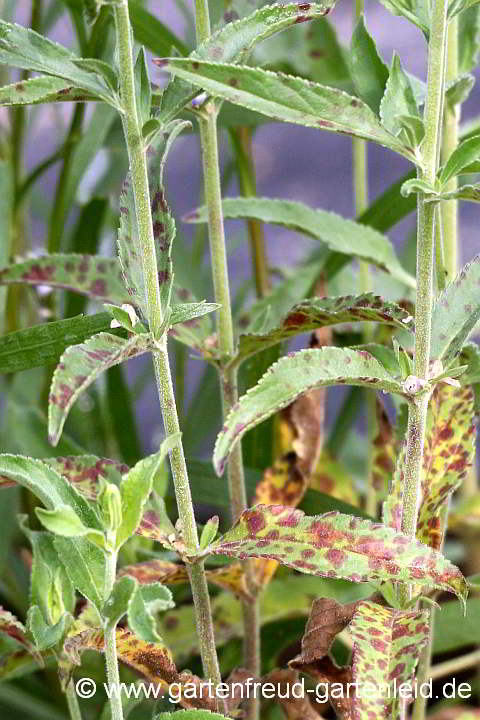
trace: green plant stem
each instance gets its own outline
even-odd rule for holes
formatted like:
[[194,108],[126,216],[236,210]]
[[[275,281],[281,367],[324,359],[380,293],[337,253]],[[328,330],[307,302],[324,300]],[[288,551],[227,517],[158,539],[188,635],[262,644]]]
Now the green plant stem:
[[65,692],[70,716],[70,720],[82,720],[82,717],[80,709],[77,695],[75,689],[75,685],[72,679],[68,684]]
[[[214,102],[210,101],[203,107],[199,120],[206,204],[208,209],[208,227],[215,296],[215,301],[220,304],[218,330],[219,348],[227,360],[232,357],[234,350],[234,335],[222,207],[217,130],[217,109]],[[244,646],[245,666],[255,677],[260,674],[260,626],[258,609],[252,609],[251,604],[244,602],[243,607]],[[241,446],[239,442],[230,456],[227,469],[232,519],[236,520],[247,507],[243,460]],[[237,370],[233,367],[225,367],[221,373],[220,381],[223,415],[224,420],[230,409],[238,400]],[[207,0],[196,0],[196,32],[198,45],[210,36],[210,20]],[[259,703],[253,698],[248,704],[248,715],[251,720],[258,717]],[[247,581],[252,592],[255,590],[252,573],[252,562],[246,562]]]
[[[105,659],[108,683],[111,693],[110,700],[112,720],[123,720],[123,710],[120,692],[120,680],[118,664],[116,641],[116,626],[107,626],[104,631],[104,643]],[[117,554],[115,551],[107,552],[106,559],[105,597],[108,598],[112,590],[115,581],[117,561]]]
[[[456,275],[458,259],[458,201],[453,201],[441,203],[441,210],[443,225],[443,243],[445,259],[446,281],[451,282]],[[458,145],[459,137],[460,105],[450,106],[446,103],[445,107],[441,159],[443,165]],[[458,52],[458,19],[454,18],[449,24],[448,33],[448,46],[445,81],[446,85],[457,78],[459,73]],[[458,177],[453,177],[446,186],[446,192],[454,191],[458,184]]]
[[[157,349],[153,354],[153,358],[158,390],[167,435],[180,431],[167,348],[167,336],[162,331],[163,312],[161,308],[147,171],[146,151],[143,142],[136,104],[133,60],[128,5],[127,0],[122,0],[114,8],[120,75],[120,87],[124,113],[123,121],[129,158],[139,236],[139,241],[147,299],[148,317],[151,331],[157,343]],[[203,566],[199,563],[189,569],[200,643],[200,648],[205,674],[217,684],[221,680],[216,651],[208,587]],[[183,447],[180,442],[171,452],[170,459],[179,516],[182,525],[183,539],[188,550],[194,555],[198,548],[198,537]]]

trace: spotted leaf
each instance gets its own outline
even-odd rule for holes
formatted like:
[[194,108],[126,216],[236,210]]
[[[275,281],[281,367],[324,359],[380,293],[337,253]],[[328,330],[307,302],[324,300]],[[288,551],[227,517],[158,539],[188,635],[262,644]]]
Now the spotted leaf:
[[222,98],[277,120],[349,135],[375,142],[398,153],[415,164],[417,160],[414,151],[383,127],[379,119],[366,103],[338,89],[325,86],[302,78],[245,66],[241,66],[190,59],[170,58],[165,66],[169,72],[203,89],[211,95]]
[[125,289],[120,268],[116,259],[88,255],[66,254],[54,254],[39,257],[19,262],[0,270],[0,284],[5,285],[24,283],[37,286],[42,285],[70,290],[87,296],[100,302],[109,302],[119,305],[130,302],[128,294]]
[[[375,229],[342,217],[332,212],[310,207],[300,202],[271,198],[238,198],[228,198],[223,201],[223,211],[225,219],[250,218],[285,227],[305,234],[325,244],[328,248],[349,258],[356,257],[382,269],[410,287],[415,288],[415,279],[404,270],[389,239]],[[194,223],[206,222],[208,218],[206,206],[202,206],[186,215],[183,220]]]
[[427,423],[422,473],[422,497],[417,524],[417,538],[437,550],[441,547],[444,529],[444,516],[451,494],[459,487],[471,468],[475,452],[475,443],[474,398],[472,389],[468,387],[457,388],[444,383],[437,385],[431,399]]
[[453,282],[449,284],[436,300],[433,310],[432,319],[431,358],[436,359],[441,359],[444,366],[448,367],[459,352],[480,318],[480,302],[478,288],[480,284],[480,255],[477,255],[472,261],[464,266]]
[[[201,679],[187,671],[179,673],[172,658],[170,650],[164,644],[142,641],[127,629],[116,628],[116,641],[118,660],[141,675],[154,685],[164,688],[166,693],[170,684],[190,685],[189,697],[194,694],[194,699],[187,699],[183,694],[180,703],[185,708],[196,707],[213,710],[216,704],[215,699],[208,696],[208,688],[201,686]],[[62,683],[64,687],[70,678],[74,666],[80,664],[80,654],[87,650],[93,650],[104,653],[104,640],[103,631],[98,629],[88,629],[66,638],[64,649],[64,658],[60,668]],[[197,692],[192,694],[191,689],[193,685],[197,685]]]
[[70,409],[80,394],[97,379],[101,373],[111,367],[148,351],[151,346],[151,339],[149,334],[136,335],[127,340],[120,338],[108,333],[101,333],[91,338],[83,344],[71,346],[62,356],[53,376],[49,398],[49,440],[54,446],[58,443],[64,424]]
[[251,332],[240,335],[238,343],[236,362],[241,362],[246,358],[266,348],[289,339],[297,335],[322,327],[348,322],[367,321],[384,323],[403,329],[410,329],[410,314],[394,303],[388,302],[371,293],[367,293],[359,296],[312,298],[294,306],[282,320],[281,324],[271,327],[267,325],[257,332]]
[[244,559],[251,557],[269,558],[307,574],[347,579],[353,582],[365,582],[381,580],[392,580],[408,583],[420,581],[425,585],[450,590],[464,600],[466,593],[466,582],[459,570],[440,554],[417,541],[412,541],[406,536],[380,524],[334,512],[316,516],[306,516],[300,510],[278,506],[259,505],[244,512],[233,528],[207,549],[206,554],[212,553]]
[[[353,657],[353,679],[360,685],[352,700],[354,720],[368,720],[372,717],[399,720],[402,716],[401,699],[395,689],[394,682],[399,687],[404,683],[413,683],[413,678],[420,654],[428,641],[429,630],[428,623],[428,613],[415,611],[409,612],[398,611],[369,602],[361,602],[358,606],[349,628],[354,642]],[[373,683],[374,689],[370,692],[366,690],[365,683]],[[365,692],[360,691],[365,686]]]
[[41,665],[43,665],[43,660],[41,656],[27,637],[25,626],[11,613],[0,606],[0,634],[5,634],[12,638],[21,646]]
[[[238,16],[227,9],[226,18],[227,24],[215,32],[203,43],[199,45],[189,57],[205,60],[229,62],[241,62],[246,60],[256,45],[281,31],[297,24],[325,16],[333,6],[334,2],[326,3],[292,3],[285,5],[272,5],[266,6],[238,21]],[[163,95],[161,113],[162,122],[166,122],[175,117],[199,92],[194,84],[175,77]],[[156,63],[162,65],[163,61],[161,60]]]
[[395,393],[404,394],[403,386],[386,371],[368,352],[332,347],[326,347],[319,349],[304,350],[281,359],[268,370],[256,386],[249,390],[240,400],[227,417],[225,425],[217,439],[214,455],[214,463],[217,474],[222,475],[227,458],[233,447],[244,434],[274,413],[293,402],[297,397],[314,388],[335,385],[356,385],[376,388]]
[[375,489],[380,496],[385,496],[391,483],[391,479],[395,468],[395,441],[394,430],[384,406],[380,399],[377,396],[375,404],[375,410],[376,426],[375,435],[373,439],[372,476],[373,485]]
[[7,106],[14,106],[29,105],[60,102],[84,102],[97,99],[95,95],[73,85],[67,80],[57,77],[41,76],[26,80],[22,80],[7,86],[0,87],[0,105]]

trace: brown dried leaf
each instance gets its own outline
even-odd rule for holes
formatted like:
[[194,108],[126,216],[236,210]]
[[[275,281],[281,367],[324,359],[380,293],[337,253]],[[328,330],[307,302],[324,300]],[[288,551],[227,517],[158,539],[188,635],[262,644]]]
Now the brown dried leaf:
[[312,663],[325,657],[328,653],[336,636],[345,629],[350,622],[355,612],[358,602],[342,605],[332,598],[318,598],[313,602],[310,614],[301,643],[302,650],[300,655],[295,658],[289,663],[291,667],[301,670],[304,665]]
[[321,717],[310,702],[307,694],[300,697],[294,697],[288,690],[294,683],[298,682],[298,673],[292,670],[280,669],[276,669],[263,678],[263,684],[272,683],[279,690],[277,700],[281,706],[288,720],[321,720]]

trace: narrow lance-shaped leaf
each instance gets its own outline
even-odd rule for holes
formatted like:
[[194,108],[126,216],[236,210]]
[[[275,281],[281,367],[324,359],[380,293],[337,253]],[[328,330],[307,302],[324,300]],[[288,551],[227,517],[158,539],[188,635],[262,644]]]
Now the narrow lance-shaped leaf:
[[390,324],[398,328],[410,329],[411,315],[395,303],[387,302],[372,293],[356,296],[313,298],[292,307],[279,326],[261,328],[258,332],[251,332],[240,335],[238,344],[236,360],[239,361],[264,349],[299,334],[322,327],[346,322],[369,321]]
[[216,554],[245,559],[251,557],[270,558],[306,574],[348,579],[353,582],[367,582],[375,580],[392,580],[408,583],[419,581],[425,585],[445,589],[458,595],[463,601],[466,597],[467,585],[462,573],[441,554],[416,541],[381,524],[333,512],[317,516],[305,516],[301,510],[280,506],[259,505],[244,512],[234,526],[222,537],[208,548],[205,554]]
[[[410,287],[415,288],[415,280],[402,267],[388,238],[372,228],[324,210],[311,208],[301,202],[267,198],[229,198],[223,201],[223,209],[224,217],[233,219],[240,218],[253,218],[269,223],[281,225],[306,234],[320,241],[336,252],[366,261],[386,271]],[[207,210],[204,206],[189,213],[184,219],[189,222],[207,222]]]
[[464,266],[453,282],[449,284],[436,300],[433,310],[432,320],[431,358],[436,359],[441,359],[445,368],[449,366],[474,328],[480,318],[480,302],[478,290],[480,279],[480,255],[477,255],[471,262]]
[[22,80],[12,84],[0,87],[0,105],[5,106],[13,106],[30,105],[60,102],[84,102],[98,99],[95,95],[73,85],[69,81],[61,78],[48,76],[41,76],[26,80]]
[[83,69],[77,62],[81,60],[65,47],[51,41],[33,30],[0,20],[0,62],[10,66],[33,71],[66,79],[76,86],[92,93],[115,107],[119,107],[118,99],[115,94],[107,85],[101,76]]
[[84,295],[100,302],[109,302],[113,304],[120,305],[131,301],[124,285],[120,267],[117,258],[107,258],[90,255],[64,254],[55,254],[42,256],[19,262],[0,270],[0,284],[7,285],[18,283],[25,283],[31,285],[45,285],[55,288],[67,289]]
[[[241,62],[246,59],[257,44],[281,31],[298,23],[322,17],[329,12],[334,3],[293,3],[286,5],[272,5],[261,8],[249,16],[235,22],[229,22],[213,34],[192,53],[189,57],[205,60],[231,62]],[[176,78],[167,88],[163,96],[160,118],[164,123],[175,117],[190,100],[194,98],[198,91],[194,84]]]
[[369,106],[374,112],[378,113],[389,75],[388,68],[380,57],[373,39],[367,31],[363,15],[359,19],[352,36],[350,55],[350,70],[356,92]]
[[212,95],[243,106],[277,120],[354,136],[377,143],[402,155],[413,163],[417,162],[414,151],[385,129],[371,109],[362,101],[340,90],[328,87],[300,78],[249,67],[207,62],[187,59],[171,59],[166,62],[166,70],[196,85]]
[[227,458],[233,447],[244,434],[274,413],[293,402],[298,396],[313,388],[334,385],[356,385],[379,389],[404,395],[403,385],[391,376],[369,352],[331,347],[301,351],[281,359],[269,369],[256,386],[250,389],[228,415],[225,426],[217,438],[214,454],[214,463],[217,473],[222,475]]
[[380,109],[380,114],[383,124],[390,132],[396,136],[402,133],[403,127],[400,117],[405,116],[419,117],[419,113],[413,89],[408,76],[404,71],[401,65],[398,55],[394,54],[391,68],[384,95],[381,102]]
[[[413,683],[413,676],[421,653],[428,641],[429,632],[428,621],[428,613],[419,611],[405,612],[394,610],[368,601],[359,603],[349,629],[354,642],[353,657],[353,681],[359,684],[352,701],[353,707],[353,716],[358,720],[369,720],[373,716],[379,720],[398,720],[402,717],[403,701],[396,688]],[[373,692],[362,692],[367,683],[373,683]]]
[[57,444],[70,408],[82,392],[104,371],[108,368],[144,353],[150,349],[151,341],[149,334],[136,335],[127,340],[122,339],[108,333],[100,333],[83,344],[70,347],[61,358],[53,377],[49,397],[49,438],[53,446]]
[[443,185],[449,182],[450,179],[458,175],[468,166],[480,157],[480,136],[474,136],[461,142],[459,146],[452,152],[445,165],[440,171],[438,176],[439,182]]

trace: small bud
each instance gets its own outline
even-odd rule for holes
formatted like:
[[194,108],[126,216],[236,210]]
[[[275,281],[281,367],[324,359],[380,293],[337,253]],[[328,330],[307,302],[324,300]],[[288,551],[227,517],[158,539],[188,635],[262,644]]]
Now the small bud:
[[203,529],[200,540],[200,549],[203,550],[207,547],[213,542],[217,534],[219,525],[219,516],[214,516],[208,520]]
[[410,395],[414,395],[420,391],[424,388],[427,382],[426,380],[417,377],[413,375],[409,375],[405,380],[403,384],[403,387],[406,393]]
[[61,618],[65,611],[65,606],[63,601],[62,586],[60,576],[60,571],[58,568],[53,579],[53,581],[50,585],[47,592],[47,604],[48,620],[51,625],[56,625]]
[[99,496],[99,501],[105,528],[109,531],[116,531],[120,526],[122,522],[122,505],[120,492],[117,486],[112,483],[107,483]]

